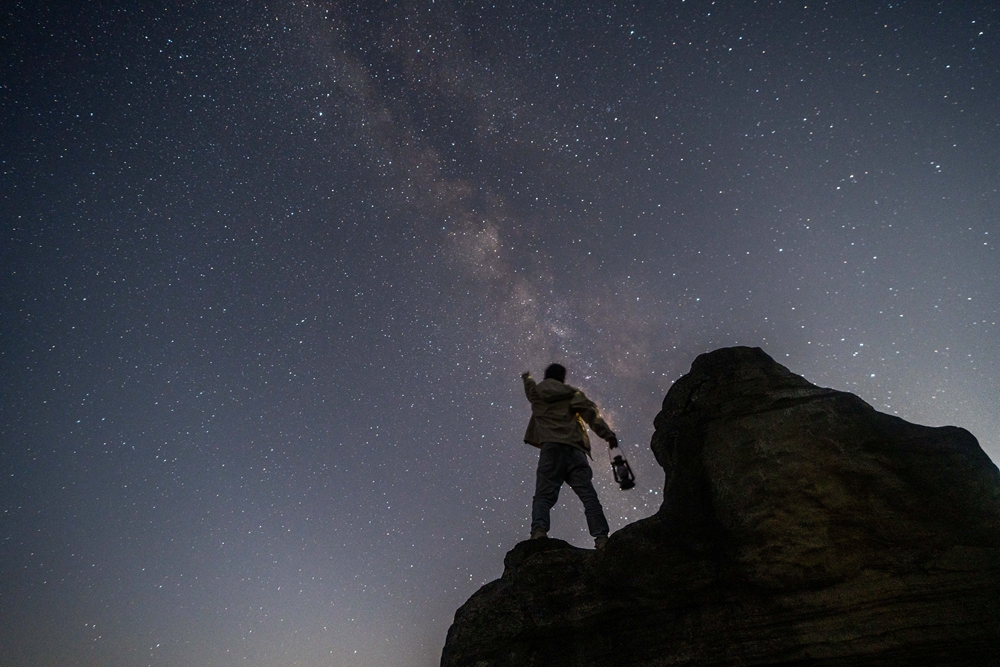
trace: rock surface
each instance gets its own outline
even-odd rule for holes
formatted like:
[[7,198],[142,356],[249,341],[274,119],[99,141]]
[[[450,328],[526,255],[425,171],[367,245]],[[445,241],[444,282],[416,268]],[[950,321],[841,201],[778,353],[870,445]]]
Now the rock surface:
[[970,433],[957,427],[926,428],[877,412],[854,395],[814,386],[777,363],[758,348],[737,347],[701,355],[666,395],[650,446],[666,473],[663,505],[656,515],[615,532],[602,552],[575,548],[557,538],[522,542],[506,555],[503,577],[482,587],[457,612],[442,654],[442,667],[808,665],[839,667],[867,665],[1000,665],[1000,474]]

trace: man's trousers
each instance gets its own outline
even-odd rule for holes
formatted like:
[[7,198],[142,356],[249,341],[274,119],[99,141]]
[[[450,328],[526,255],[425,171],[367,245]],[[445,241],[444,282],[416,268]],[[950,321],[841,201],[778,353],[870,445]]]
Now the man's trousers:
[[532,505],[532,530],[541,529],[547,532],[550,526],[550,510],[556,504],[561,486],[564,482],[568,484],[582,501],[590,535],[594,537],[606,537],[609,533],[609,526],[596,492],[592,483],[593,473],[588,461],[587,455],[582,449],[569,444],[551,442],[542,444],[536,476],[536,487]]

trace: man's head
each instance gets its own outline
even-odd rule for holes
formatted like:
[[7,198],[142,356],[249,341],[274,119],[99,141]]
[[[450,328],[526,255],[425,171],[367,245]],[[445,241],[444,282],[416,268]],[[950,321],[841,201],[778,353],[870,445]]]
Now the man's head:
[[560,382],[564,382],[566,375],[566,368],[560,364],[556,363],[552,363],[546,368],[544,374],[544,379],[554,379]]

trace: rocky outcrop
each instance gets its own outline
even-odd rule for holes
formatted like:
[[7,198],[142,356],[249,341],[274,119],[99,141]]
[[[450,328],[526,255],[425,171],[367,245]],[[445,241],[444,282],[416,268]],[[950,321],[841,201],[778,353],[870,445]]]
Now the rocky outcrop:
[[701,355],[666,395],[650,446],[666,473],[663,505],[656,515],[615,532],[602,552],[575,548],[557,539],[522,542],[506,555],[503,577],[482,587],[457,612],[442,655],[442,667],[811,665],[837,667],[868,665],[1000,665],[1000,474],[970,433],[957,427],[926,428],[877,412],[854,395],[814,386],[755,348],[737,347]]

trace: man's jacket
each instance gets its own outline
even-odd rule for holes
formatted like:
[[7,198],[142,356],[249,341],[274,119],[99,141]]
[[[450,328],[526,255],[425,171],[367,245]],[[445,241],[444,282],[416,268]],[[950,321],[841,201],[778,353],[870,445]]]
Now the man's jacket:
[[607,440],[615,435],[600,416],[596,405],[585,396],[582,391],[551,378],[538,383],[527,373],[523,378],[525,393],[531,405],[532,413],[524,438],[525,443],[538,447],[546,442],[565,443],[581,448],[590,456],[591,446],[585,423],[590,425],[597,435]]

